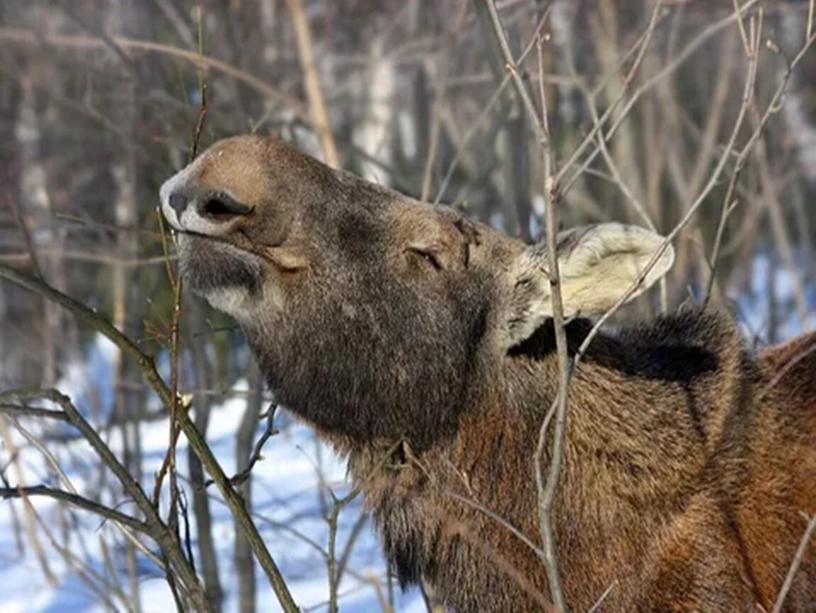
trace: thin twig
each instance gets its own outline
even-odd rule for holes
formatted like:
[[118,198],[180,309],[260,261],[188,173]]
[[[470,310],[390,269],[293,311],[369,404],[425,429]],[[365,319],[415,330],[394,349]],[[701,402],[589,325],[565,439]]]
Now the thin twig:
[[[86,262],[119,266],[126,268],[136,268],[140,267],[165,264],[166,260],[165,256],[159,256],[139,258],[126,258],[111,254],[66,250],[54,248],[37,249],[39,255],[53,256],[58,255],[62,260]],[[18,262],[32,262],[31,252],[0,253],[0,261],[9,263]],[[169,259],[174,262],[179,256],[171,255]]]
[[88,511],[139,532],[152,536],[152,532],[146,523],[142,521],[76,494],[47,486],[34,486],[0,487],[0,499],[19,498],[26,496],[42,496],[65,502]]
[[327,519],[329,529],[328,544],[326,555],[326,561],[329,585],[329,591],[328,608],[331,613],[338,613],[338,589],[341,576],[340,569],[336,556],[336,540],[339,516],[343,509],[359,495],[366,483],[376,475],[403,442],[399,439],[388,448],[373,466],[367,475],[355,485],[347,495],[341,498],[337,497],[331,488],[327,489],[332,499],[333,503]]
[[811,539],[816,528],[816,516],[809,517],[809,519],[805,530],[798,546],[795,554],[773,607],[772,613],[781,613],[784,602],[791,587],[794,579],[803,561]]
[[[189,443],[207,471],[212,477],[231,512],[244,532],[282,607],[288,613],[297,613],[298,609],[278,567],[268,550],[240,497],[221,468],[208,445],[184,410],[176,415]],[[170,390],[160,376],[152,358],[143,352],[133,341],[118,330],[100,315],[68,296],[41,281],[0,264],[0,277],[20,287],[41,295],[70,311],[81,321],[102,334],[135,360],[149,383],[165,406],[169,407],[172,401]],[[0,404],[4,400],[0,394]]]
[[710,192],[717,183],[727,161],[731,155],[748,109],[750,99],[754,88],[758,58],[758,53],[749,62],[748,71],[742,97],[742,103],[729,140],[719,161],[712,173],[708,182],[681,220],[667,236],[633,282],[614,304],[598,319],[579,347],[574,358],[574,367],[582,359],[589,345],[609,318],[627,301],[638,288],[669,247],[674,238],[684,229],[701,206]]
[[447,491],[446,495],[478,511],[508,530],[543,561],[545,560],[545,553],[543,549],[539,547],[520,530],[511,523],[478,501],[468,498],[452,491]]
[[[185,60],[197,66],[202,65],[227,75],[259,92],[269,98],[282,103],[302,120],[309,121],[309,114],[300,101],[293,97],[283,93],[268,83],[243,70],[215,58],[200,55],[197,51],[191,51],[151,41],[115,36],[110,38],[121,48],[167,55]],[[38,45],[44,42],[57,46],[79,49],[91,49],[104,48],[108,45],[101,39],[89,36],[49,34],[41,35],[30,30],[13,28],[0,28],[0,40],[29,45]]]
[[[804,56],[806,52],[816,41],[816,36],[810,36],[805,42],[801,49],[788,65],[781,82],[767,106],[755,129],[739,153],[726,191],[710,260],[710,271],[705,293],[704,304],[708,304],[716,278],[716,272],[719,259],[722,239],[727,218],[734,205],[733,195],[742,171],[755,143],[763,133],[765,127],[771,116],[780,110],[782,100],[794,69]],[[757,48],[754,53],[759,53]]]
[[[232,477],[231,481],[236,487],[241,485],[249,478],[254,467],[257,463],[263,459],[262,451],[267,440],[273,436],[277,435],[279,431],[274,424],[274,416],[278,405],[273,403],[266,413],[266,427],[256,443],[248,462],[246,468]],[[214,481],[209,480],[205,483],[205,487],[209,487]]]
[[[135,480],[72,403],[69,397],[54,389],[19,389],[0,393],[0,406],[7,407],[14,403],[25,403],[30,400],[45,399],[57,404],[62,410],[66,420],[80,432],[106,466],[111,470],[145,517],[145,524],[150,531],[151,538],[159,545],[163,557],[173,566],[191,601],[196,607],[206,611],[211,610],[204,593],[203,587],[178,546],[178,542],[162,521],[156,510],[139,483]],[[53,292],[59,293],[43,283],[29,277],[29,282],[39,284]],[[8,277],[4,268],[0,267],[0,276]],[[168,572],[168,581],[174,581],[174,575]],[[45,291],[42,296],[51,299]],[[42,416],[48,415],[43,411]]]
[[323,152],[325,163],[334,168],[340,168],[340,160],[332,133],[322,86],[315,61],[314,47],[307,17],[301,0],[286,0],[293,21],[300,63],[304,78],[305,87],[311,119]]
[[594,613],[600,609],[603,603],[609,595],[613,590],[617,583],[617,580],[614,580],[605,590],[596,601],[589,610],[588,613]]
[[533,104],[523,80],[519,72],[519,68],[512,54],[499,16],[493,0],[482,0],[488,10],[493,30],[500,48],[506,69],[521,100],[535,133],[538,142],[543,144],[548,141],[548,136],[545,131],[534,105]]
[[203,10],[199,3],[195,8],[197,25],[198,49],[199,61],[197,72],[200,100],[199,110],[197,119],[193,133],[189,155],[189,162],[193,161],[197,155],[200,143],[201,136],[208,111],[207,96],[207,82],[205,78],[204,59],[203,22]]
[[547,574],[550,596],[556,609],[560,611],[567,611],[560,579],[552,529],[552,511],[563,459],[568,391],[571,368],[568,354],[557,254],[557,222],[558,186],[553,174],[554,163],[547,118],[546,101],[543,94],[543,79],[540,78],[542,112],[540,117],[520,76],[509,46],[494,0],[483,0],[488,11],[496,39],[516,90],[526,110],[541,149],[544,170],[545,218],[545,229],[548,251],[549,277],[558,364],[559,370],[556,421],[548,473],[545,484],[543,477],[543,463],[545,447],[542,435],[533,458],[536,478],[539,512],[539,524],[544,550],[544,561]]
[[368,512],[362,511],[355,521],[350,532],[336,567],[337,584],[339,585],[346,570],[355,545],[359,538],[363,534],[363,530],[369,518]]
[[[467,145],[473,137],[485,119],[499,101],[506,87],[510,83],[512,76],[509,71],[504,76],[484,107],[465,133],[457,149],[456,153],[450,163],[433,203],[438,204],[443,197],[450,181]],[[516,61],[517,65],[521,66],[534,48],[549,15],[549,7],[537,25],[527,46]]]
[[[181,429],[177,417],[179,410],[188,410],[190,402],[180,407],[178,367],[179,360],[183,281],[180,275],[174,274],[168,257],[166,264],[168,279],[173,292],[173,300],[170,331],[170,387],[173,401],[170,406],[169,441],[166,456],[156,479],[154,493],[154,502],[158,507],[163,475],[168,472],[170,480],[170,502],[168,511],[169,525],[178,538],[178,507],[179,493],[176,466],[177,444]],[[204,125],[208,111],[207,98],[207,84],[204,71],[203,12],[199,3],[195,9],[197,27],[199,63],[197,73],[200,101],[200,105],[192,135],[188,162],[192,162],[197,154]],[[168,255],[165,225],[159,215],[159,222],[164,254]]]
[[737,20],[738,28],[746,56],[750,57],[752,50],[751,45],[742,20],[741,13],[742,12],[739,5],[739,0],[733,0],[734,9],[737,16]]

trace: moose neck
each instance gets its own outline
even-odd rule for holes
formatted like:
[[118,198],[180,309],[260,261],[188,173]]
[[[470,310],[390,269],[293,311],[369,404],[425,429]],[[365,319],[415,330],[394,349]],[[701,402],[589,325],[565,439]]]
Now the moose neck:
[[[631,557],[636,548],[617,548],[623,534],[647,534],[637,528],[650,523],[658,530],[661,511],[684,507],[705,470],[719,470],[714,460],[727,447],[740,454],[740,441],[726,440],[724,432],[738,432],[730,424],[751,421],[750,395],[753,383],[736,328],[726,317],[689,311],[613,335],[598,335],[572,378],[569,397],[565,465],[558,488],[555,533],[565,583],[573,602],[594,601],[622,565],[634,569],[645,562]],[[403,579],[412,580],[423,574],[444,583],[473,555],[494,556],[505,568],[521,570],[526,582],[519,597],[517,581],[511,581],[507,592],[494,595],[501,606],[534,606],[547,588],[540,559],[502,525],[475,508],[474,504],[506,520],[534,543],[540,543],[534,465],[539,427],[555,396],[558,366],[550,326],[545,326],[503,361],[502,387],[489,389],[484,403],[461,414],[456,438],[414,457],[400,458],[401,468],[384,470],[371,480],[384,446],[351,454],[350,470],[358,481],[368,480],[363,488],[388,550]],[[426,536],[447,532],[459,535],[458,548],[447,549],[449,558],[440,562],[438,553],[451,543],[428,541]],[[578,321],[568,327],[572,353],[584,338],[590,324]],[[461,609],[469,607],[468,589],[478,590],[477,583],[452,597]],[[595,579],[576,571],[589,563],[598,569]],[[484,576],[479,580],[496,586],[495,577]],[[545,449],[544,471],[549,464],[550,450]],[[478,542],[469,542],[467,535],[479,534]],[[742,478],[731,466],[730,479]]]

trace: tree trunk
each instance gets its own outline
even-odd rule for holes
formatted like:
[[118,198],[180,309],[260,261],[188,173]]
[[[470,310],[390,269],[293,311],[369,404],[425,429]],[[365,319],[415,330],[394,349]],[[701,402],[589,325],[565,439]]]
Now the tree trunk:
[[[236,466],[239,473],[247,468],[252,453],[254,434],[262,408],[263,379],[259,369],[253,362],[251,367],[250,382],[250,392],[247,402],[247,407],[242,418],[236,437]],[[235,561],[239,594],[239,613],[254,613],[256,589],[254,562],[249,544],[238,527],[236,525],[235,552]],[[251,473],[238,489],[244,498],[246,508],[251,511],[252,503],[252,495],[251,488],[252,478]]]
[[[212,520],[208,494],[205,485],[205,476],[201,463],[192,448],[188,446],[188,461],[192,491],[192,503],[196,526],[196,532],[199,554],[200,567],[204,582],[207,599],[215,612],[222,611],[223,592],[219,577],[216,553],[212,531]],[[199,391],[210,389],[211,375],[204,344],[192,338],[192,334],[203,329],[205,325],[201,304],[196,301],[189,301],[186,307],[188,338],[187,345],[190,349],[195,380],[195,389]],[[210,397],[205,394],[193,392],[194,419],[196,426],[205,438],[208,427],[211,407]]]

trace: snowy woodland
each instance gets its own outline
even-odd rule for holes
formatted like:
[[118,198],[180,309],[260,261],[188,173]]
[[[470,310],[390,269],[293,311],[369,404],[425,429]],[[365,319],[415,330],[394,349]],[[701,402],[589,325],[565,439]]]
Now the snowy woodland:
[[[436,605],[416,588],[403,591],[392,577],[361,500],[346,479],[344,463],[270,396],[237,325],[179,287],[173,241],[157,210],[159,185],[218,137],[241,133],[275,134],[322,160],[427,201],[445,202],[528,242],[541,236],[548,203],[556,203],[559,227],[614,220],[641,224],[673,237],[677,260],[665,283],[615,314],[608,326],[706,300],[731,311],[757,349],[816,328],[816,25],[812,0],[0,0],[0,603],[0,611],[257,611],[284,610],[282,590],[304,611],[426,611]],[[183,429],[169,415],[190,411]],[[500,17],[502,37],[492,23],[492,10]]]

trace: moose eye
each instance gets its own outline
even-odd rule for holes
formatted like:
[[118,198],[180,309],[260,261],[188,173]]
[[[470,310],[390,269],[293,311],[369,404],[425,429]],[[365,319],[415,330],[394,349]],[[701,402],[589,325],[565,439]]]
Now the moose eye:
[[430,250],[416,247],[409,247],[407,251],[413,258],[420,261],[423,265],[431,267],[435,270],[441,270],[442,266],[438,256]]

